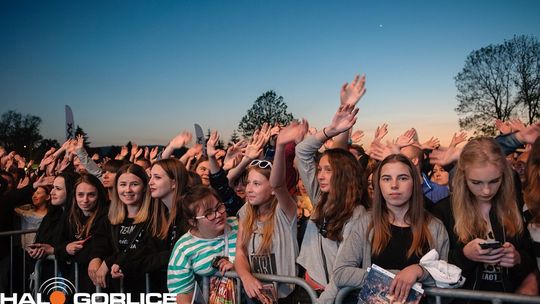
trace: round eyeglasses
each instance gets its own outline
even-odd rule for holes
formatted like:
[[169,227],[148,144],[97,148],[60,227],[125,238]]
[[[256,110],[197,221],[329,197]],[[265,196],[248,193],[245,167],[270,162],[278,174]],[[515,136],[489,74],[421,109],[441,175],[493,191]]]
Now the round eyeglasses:
[[206,211],[204,215],[195,217],[193,218],[197,220],[205,218],[210,221],[211,221],[218,217],[217,216],[222,214],[225,213],[226,209],[226,207],[223,203],[219,203],[216,207],[216,208],[212,210],[212,209]]

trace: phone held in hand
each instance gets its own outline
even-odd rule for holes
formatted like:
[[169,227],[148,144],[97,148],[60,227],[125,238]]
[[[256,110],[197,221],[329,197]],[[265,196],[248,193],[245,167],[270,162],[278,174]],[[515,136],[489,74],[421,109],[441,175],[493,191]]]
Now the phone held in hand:
[[481,243],[479,244],[482,249],[496,249],[502,247],[502,245],[500,241],[488,241],[490,242]]

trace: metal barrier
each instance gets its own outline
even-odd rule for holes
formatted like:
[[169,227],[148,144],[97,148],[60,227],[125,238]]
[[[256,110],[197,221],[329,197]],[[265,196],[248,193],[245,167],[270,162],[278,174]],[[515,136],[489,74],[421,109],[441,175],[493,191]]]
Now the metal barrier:
[[[9,290],[10,294],[13,294],[13,261],[14,253],[13,255],[14,241],[13,237],[18,236],[25,234],[37,232],[37,229],[32,229],[30,230],[16,230],[12,231],[0,232],[0,237],[10,237],[10,251],[9,258],[10,256],[9,271],[10,275],[9,284]],[[26,258],[24,249],[22,253],[23,273],[23,289],[25,290],[26,284],[24,272],[26,271],[25,266]]]
[[[253,276],[261,281],[283,283],[293,284],[302,287],[308,294],[312,303],[316,302],[318,297],[316,293],[306,282],[306,281],[298,277],[294,277],[274,275],[259,274],[253,273]],[[222,276],[236,279],[236,287],[238,296],[242,295],[241,294],[242,284],[239,275],[235,272],[229,271]],[[209,292],[210,278],[212,277],[203,277],[203,296],[207,302],[208,301],[210,290]],[[221,273],[217,272],[214,276],[218,277],[222,277]]]
[[[517,303],[540,303],[540,296],[530,296],[499,292],[485,291],[477,291],[462,289],[453,289],[431,288],[424,288],[424,294],[429,297],[434,297],[437,304],[442,304],[442,298],[450,298],[486,301],[497,304],[508,302]],[[340,289],[335,300],[335,304],[342,304],[346,297],[351,291],[360,289],[358,288],[346,287]]]

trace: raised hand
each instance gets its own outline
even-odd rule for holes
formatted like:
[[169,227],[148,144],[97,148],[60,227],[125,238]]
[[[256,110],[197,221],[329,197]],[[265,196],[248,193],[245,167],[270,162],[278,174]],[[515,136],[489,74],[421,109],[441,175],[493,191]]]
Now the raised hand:
[[515,132],[523,130],[527,126],[518,118],[514,118],[516,119],[511,119],[507,122],[508,124],[511,128],[512,132]]
[[223,169],[226,170],[230,169],[235,167],[237,162],[238,158],[242,156],[242,150],[246,147],[247,143],[247,141],[246,140],[242,140],[235,144],[234,144],[228,148],[223,163]]
[[142,148],[139,148],[137,152],[134,156],[134,160],[136,160],[140,158],[144,151]]
[[156,159],[159,152],[159,148],[160,147],[156,146],[152,148],[149,155],[149,159],[152,161]]
[[356,121],[356,116],[358,112],[358,108],[356,108],[352,105],[344,105],[339,107],[338,111],[335,114],[330,125],[324,130],[326,134],[330,138],[335,136],[352,128]]
[[217,131],[212,131],[214,132],[211,132],[210,136],[207,142],[207,154],[209,158],[211,157],[215,157],[217,152],[216,146],[219,140],[219,135]]
[[385,144],[381,143],[380,141],[374,140],[371,144],[367,152],[370,157],[376,160],[381,161],[391,154],[398,154],[400,151],[400,147],[397,145],[390,142],[388,142]]
[[260,135],[256,137],[253,137],[251,142],[247,145],[243,153],[244,156],[250,159],[256,159],[260,157],[263,151],[263,148],[266,144],[266,138],[264,135]]
[[193,136],[191,132],[185,131],[183,131],[178,134],[172,139],[171,140],[169,144],[172,148],[178,149],[191,142]]
[[74,146],[75,151],[76,150],[79,150],[84,148],[84,138],[80,133],[76,138],[76,142]]
[[401,148],[410,145],[414,143],[414,137],[416,133],[415,129],[413,128],[410,129],[406,131],[402,134],[395,140],[394,144],[398,145]]
[[149,160],[150,150],[148,146],[147,145],[144,149],[144,158]]
[[459,144],[467,140],[467,136],[466,132],[462,132],[458,133],[456,131],[453,136],[449,146],[451,147],[455,147]]
[[361,77],[358,75],[356,75],[351,83],[346,83],[342,85],[340,95],[340,99],[341,105],[350,105],[355,106],[360,99],[366,92],[365,85],[365,81],[366,77],[365,74]]
[[432,150],[437,148],[440,146],[440,142],[438,138],[432,137],[429,140],[421,144],[421,148],[424,149],[428,149]]
[[540,136],[540,122],[537,122],[537,123],[529,125],[524,129],[520,131],[515,134],[516,137],[521,143],[526,144],[533,144],[536,139]]
[[374,137],[374,141],[376,140],[380,141],[387,135],[388,131],[388,124],[384,123],[383,124],[377,127]]
[[353,132],[351,136],[351,141],[356,144],[360,143],[362,139],[364,136],[364,132],[360,130],[356,130],[358,131]]
[[498,119],[497,118],[495,122],[495,126],[501,133],[502,134],[507,134],[512,132],[512,130],[510,126],[507,122],[504,122]]
[[459,158],[461,151],[461,149],[456,147],[452,147],[444,148],[440,147],[440,148],[432,151],[430,155],[430,163],[434,165],[437,164],[441,166],[445,166],[457,161]]
[[124,159],[129,153],[129,151],[127,147],[128,146],[122,146],[119,156],[120,156],[120,159]]
[[303,119],[301,122],[293,122],[289,125],[281,130],[278,135],[276,145],[284,145],[290,142],[294,142],[298,143],[303,139],[307,132],[309,127],[307,121]]

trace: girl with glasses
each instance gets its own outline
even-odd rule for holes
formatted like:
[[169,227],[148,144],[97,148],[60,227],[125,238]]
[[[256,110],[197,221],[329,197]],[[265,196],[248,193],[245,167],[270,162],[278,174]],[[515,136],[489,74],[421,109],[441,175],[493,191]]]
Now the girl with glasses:
[[296,236],[297,225],[296,208],[296,203],[286,187],[285,168],[285,147],[287,143],[301,140],[307,131],[307,122],[300,123],[294,123],[280,131],[276,143],[276,151],[273,165],[267,160],[253,160],[248,169],[248,178],[246,188],[247,203],[239,211],[240,224],[237,248],[237,257],[235,261],[235,268],[241,279],[246,293],[251,298],[255,298],[263,302],[267,301],[269,296],[276,297],[286,302],[293,289],[292,285],[282,284],[265,286],[253,276],[251,272],[258,273],[291,276],[296,276],[296,268],[295,261],[298,251]]
[[167,284],[169,292],[177,294],[177,303],[191,303],[196,284],[195,275],[202,276],[211,276],[217,271],[223,273],[233,268],[233,264],[236,254],[236,249],[238,226],[238,220],[234,217],[227,217],[225,205],[220,200],[217,193],[211,188],[199,185],[187,191],[183,199],[182,209],[183,215],[190,227],[188,232],[181,237],[175,245],[170,258],[167,273]]

